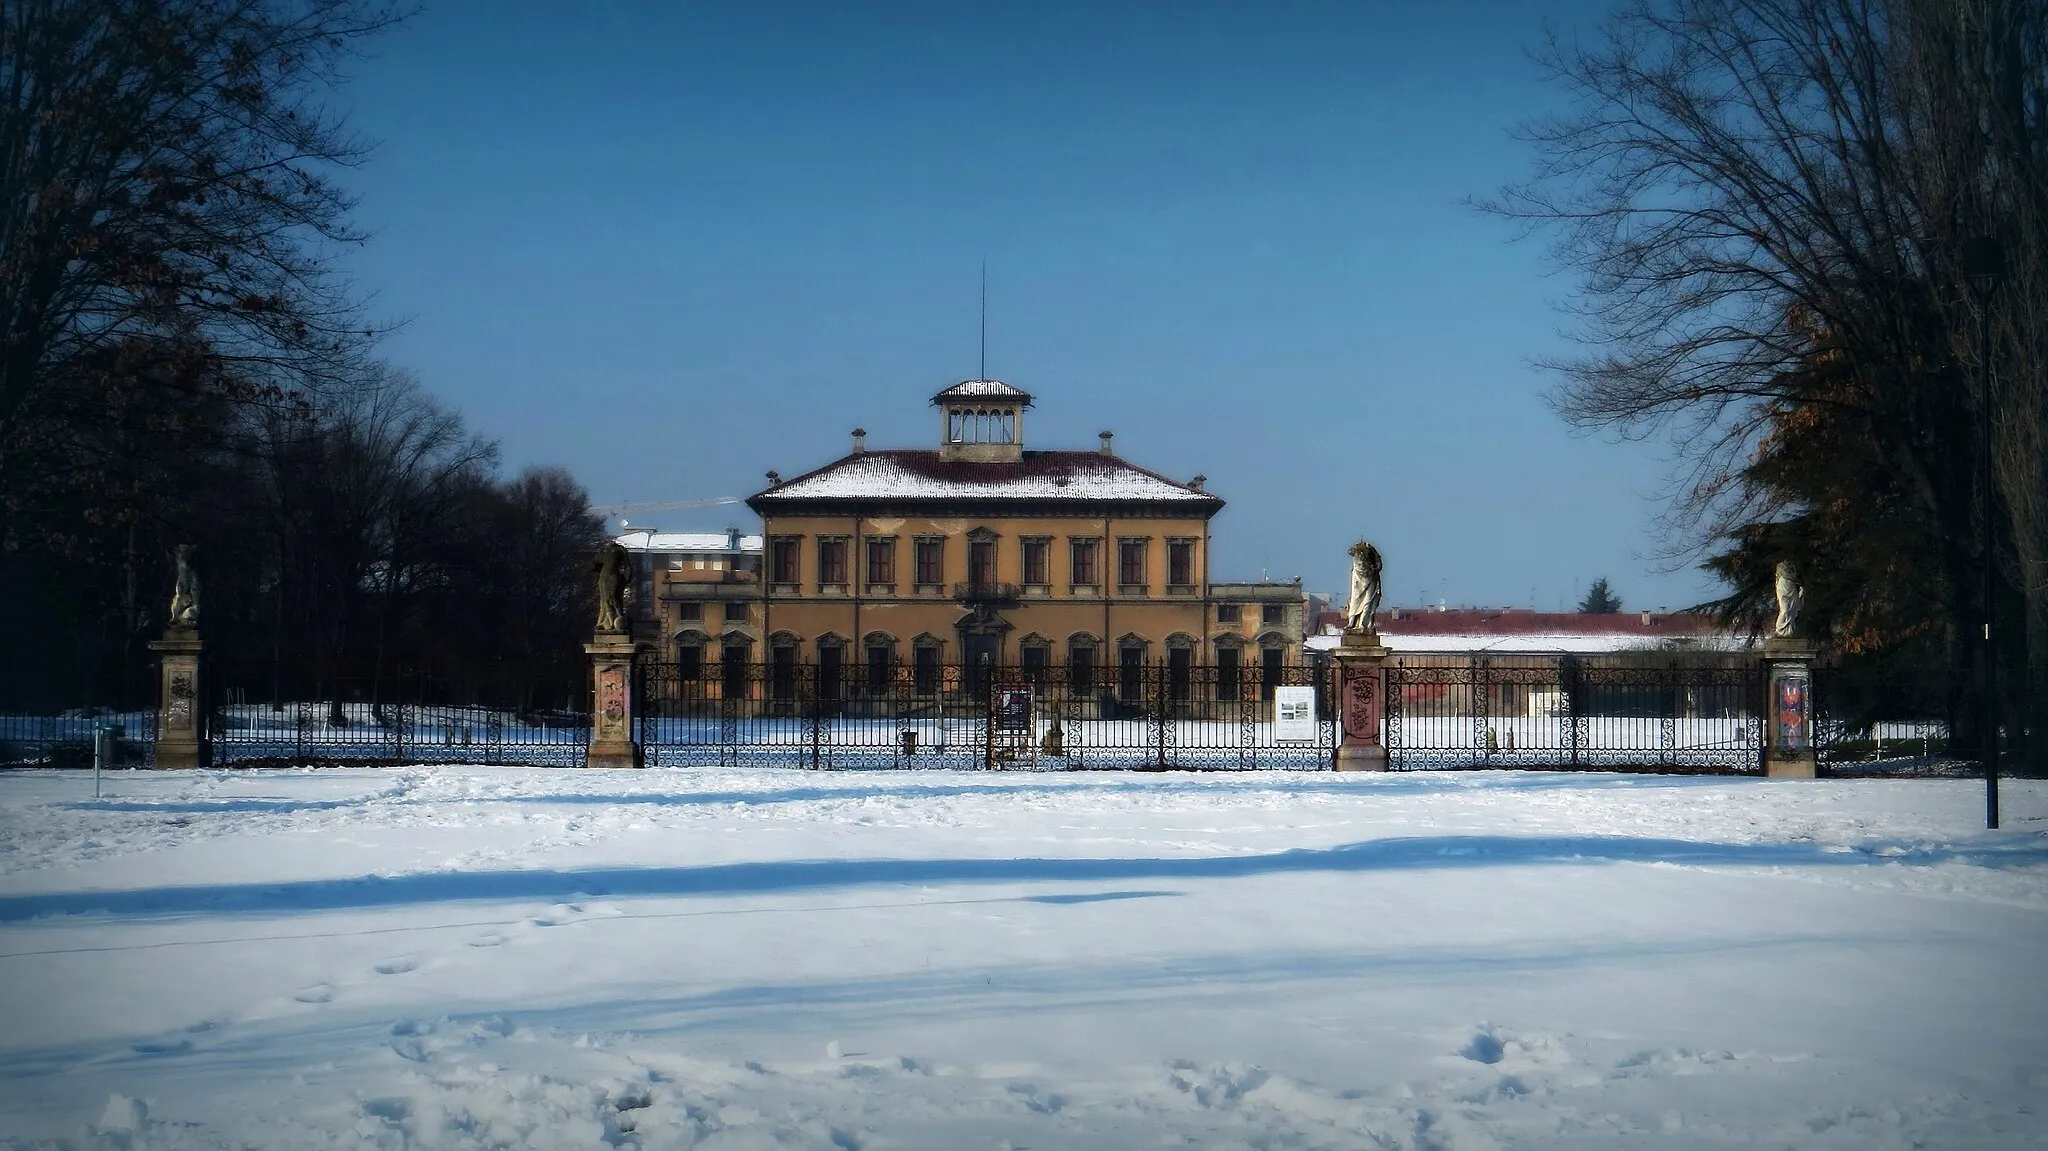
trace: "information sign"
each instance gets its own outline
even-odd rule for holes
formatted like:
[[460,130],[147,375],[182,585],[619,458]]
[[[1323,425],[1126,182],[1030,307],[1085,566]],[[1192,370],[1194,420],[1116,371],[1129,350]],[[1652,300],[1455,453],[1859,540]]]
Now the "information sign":
[[1315,701],[1315,687],[1306,685],[1276,687],[1274,702],[1275,712],[1274,737],[1277,742],[1315,741],[1318,737]]

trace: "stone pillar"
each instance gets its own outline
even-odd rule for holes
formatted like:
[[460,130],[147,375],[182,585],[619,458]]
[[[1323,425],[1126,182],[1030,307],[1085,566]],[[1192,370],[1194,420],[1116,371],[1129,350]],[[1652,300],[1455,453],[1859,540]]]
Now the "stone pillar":
[[601,633],[584,648],[592,660],[594,694],[591,733],[585,765],[592,768],[636,768],[645,766],[642,751],[636,740],[634,685],[634,668],[639,647],[628,633]]
[[199,656],[203,645],[195,628],[167,627],[163,638],[148,645],[160,655],[160,696],[153,766],[166,769],[186,769],[204,766],[206,759],[203,737],[204,721],[201,704]]
[[1337,662],[1339,714],[1341,733],[1335,764],[1337,771],[1386,771],[1388,756],[1380,732],[1386,680],[1385,663],[1389,653],[1375,632],[1346,631],[1334,656]]
[[1772,638],[1763,645],[1767,691],[1763,761],[1767,778],[1815,778],[1817,766],[1814,745],[1812,664],[1818,652],[1805,641],[1792,638]]

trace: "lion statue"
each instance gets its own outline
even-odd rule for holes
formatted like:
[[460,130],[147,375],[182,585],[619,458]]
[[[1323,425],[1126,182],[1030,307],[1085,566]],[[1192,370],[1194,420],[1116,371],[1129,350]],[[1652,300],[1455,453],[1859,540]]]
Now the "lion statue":
[[1352,563],[1346,615],[1346,630],[1369,633],[1373,631],[1373,622],[1382,600],[1382,558],[1380,552],[1370,542],[1360,539],[1348,550]]

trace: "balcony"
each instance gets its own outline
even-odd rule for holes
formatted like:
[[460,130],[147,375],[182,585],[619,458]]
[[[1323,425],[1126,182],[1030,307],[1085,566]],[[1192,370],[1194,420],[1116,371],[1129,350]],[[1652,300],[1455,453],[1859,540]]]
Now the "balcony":
[[1022,599],[1023,589],[1019,584],[977,580],[953,584],[953,598],[964,604],[1013,604]]

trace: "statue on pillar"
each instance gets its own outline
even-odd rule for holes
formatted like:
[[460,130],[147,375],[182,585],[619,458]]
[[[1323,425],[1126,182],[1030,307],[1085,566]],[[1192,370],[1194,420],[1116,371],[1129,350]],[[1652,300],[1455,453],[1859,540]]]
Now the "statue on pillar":
[[631,559],[626,549],[616,541],[610,541],[600,547],[593,567],[596,577],[596,632],[600,634],[619,634],[628,631],[626,597],[630,576]]
[[1798,581],[1796,567],[1788,560],[1778,563],[1775,570],[1775,592],[1777,608],[1777,615],[1774,627],[1774,635],[1779,638],[1793,637],[1804,596],[1803,588]]
[[1361,538],[1349,550],[1351,561],[1351,573],[1346,611],[1346,627],[1349,631],[1372,633],[1374,620],[1382,599],[1382,558],[1375,546]]
[[195,629],[199,622],[199,581],[193,561],[195,548],[190,544],[179,544],[175,550],[175,584],[168,617],[169,627],[180,629]]

